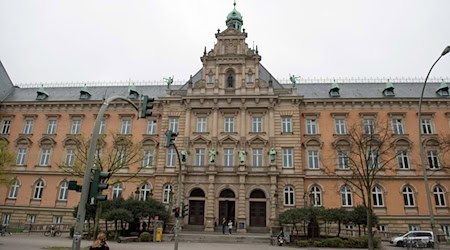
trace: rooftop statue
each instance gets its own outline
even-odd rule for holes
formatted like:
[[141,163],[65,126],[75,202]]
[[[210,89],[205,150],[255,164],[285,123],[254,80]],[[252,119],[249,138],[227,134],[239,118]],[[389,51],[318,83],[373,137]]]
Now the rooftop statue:
[[300,78],[300,76],[297,76],[297,77],[294,75],[290,75],[290,80],[292,84],[292,87],[295,88],[296,86],[296,79]]
[[171,76],[173,77],[163,78],[166,82],[167,86],[167,90],[168,88],[170,91],[171,87],[170,87],[173,83],[174,76]]

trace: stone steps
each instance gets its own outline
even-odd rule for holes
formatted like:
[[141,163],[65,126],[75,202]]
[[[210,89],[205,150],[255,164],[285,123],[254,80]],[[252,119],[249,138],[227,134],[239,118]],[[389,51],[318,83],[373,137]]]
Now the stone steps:
[[219,233],[209,233],[185,232],[180,232],[179,241],[182,242],[193,242],[216,243],[246,243],[251,244],[255,243],[264,244],[270,244],[270,234],[231,234],[231,235]]

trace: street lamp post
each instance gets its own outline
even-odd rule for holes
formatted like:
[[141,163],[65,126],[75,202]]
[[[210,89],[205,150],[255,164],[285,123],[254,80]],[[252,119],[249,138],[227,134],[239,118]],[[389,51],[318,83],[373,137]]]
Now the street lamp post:
[[432,205],[430,188],[428,184],[428,180],[425,163],[424,156],[424,152],[422,138],[422,121],[421,119],[422,103],[424,92],[428,78],[433,68],[441,58],[443,56],[450,52],[450,46],[447,46],[438,58],[431,67],[425,79],[419,101],[418,119],[419,137],[420,156],[422,169],[424,178],[424,183],[425,187],[429,213],[430,219],[431,228],[433,232],[434,236],[434,249],[438,249],[437,232],[436,233],[434,214]]

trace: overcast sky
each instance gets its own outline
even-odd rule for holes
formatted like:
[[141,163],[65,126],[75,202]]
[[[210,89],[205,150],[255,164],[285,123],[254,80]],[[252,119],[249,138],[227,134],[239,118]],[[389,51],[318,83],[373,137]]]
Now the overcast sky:
[[[233,9],[233,0],[31,0],[0,0],[0,58],[14,84],[50,82],[115,81],[141,80],[158,81],[165,77],[174,75],[175,80],[187,79],[202,67],[200,60],[205,46],[209,50],[213,47],[217,30],[225,30],[226,15]],[[278,79],[287,79],[291,73],[305,78],[320,77],[328,78],[351,77],[425,77],[429,69],[445,47],[450,44],[450,0],[312,0],[308,1],[292,0],[263,1],[259,0],[237,0],[236,8],[243,16],[245,30],[248,34],[247,42],[250,47],[257,45],[262,59],[261,63]],[[433,77],[450,76],[450,53],[437,64],[432,73]]]

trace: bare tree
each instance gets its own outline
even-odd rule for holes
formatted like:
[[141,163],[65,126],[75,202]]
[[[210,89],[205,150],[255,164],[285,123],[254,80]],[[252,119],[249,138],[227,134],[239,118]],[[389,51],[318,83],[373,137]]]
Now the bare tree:
[[[369,249],[374,249],[372,228],[373,226],[372,215],[373,211],[372,192],[376,184],[376,181],[380,174],[390,167],[392,161],[396,159],[397,153],[395,149],[394,137],[388,122],[382,124],[374,121],[372,124],[366,125],[356,123],[351,125],[346,135],[333,144],[335,151],[335,156],[331,157],[334,161],[329,164],[325,164],[325,170],[328,175],[338,176],[346,184],[353,187],[355,191],[355,195],[360,197],[364,206],[367,210],[368,244]],[[336,161],[341,171],[335,171]]]

